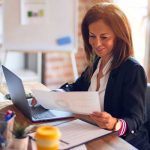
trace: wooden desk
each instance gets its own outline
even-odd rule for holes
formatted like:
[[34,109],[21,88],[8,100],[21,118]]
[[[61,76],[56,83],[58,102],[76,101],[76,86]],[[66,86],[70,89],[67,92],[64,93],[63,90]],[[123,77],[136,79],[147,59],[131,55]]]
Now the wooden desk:
[[[104,137],[93,141],[86,144],[87,150],[136,150],[136,148],[135,148],[131,145],[122,139],[117,136],[118,135],[113,134],[112,135],[108,135]],[[16,113],[16,120],[21,121],[19,122],[30,124],[28,125],[33,124],[30,120],[25,117],[13,104],[12,106],[12,102],[7,100],[5,102],[1,102],[0,105],[0,110],[1,112],[5,112],[9,109],[15,111]],[[58,122],[54,121],[56,122],[51,122],[52,124],[53,125],[57,123],[63,122],[61,121],[56,121]],[[31,146],[29,144],[28,149],[29,150],[31,150]]]
[[[112,134],[110,135],[104,136],[104,137],[93,141],[86,144],[87,150],[136,150],[136,148],[135,148],[131,145],[122,139],[117,136],[118,135]],[[9,109],[15,111],[16,113],[16,118],[14,118],[18,121],[22,121],[27,124],[29,125],[33,124],[30,120],[23,115],[12,103],[11,101],[7,100],[6,101],[0,102],[0,112],[5,112]],[[30,84],[30,89],[34,88],[39,89],[37,88],[41,89],[44,88],[45,90],[49,90],[45,88],[46,87],[38,83],[31,83],[26,85],[29,87]],[[54,121],[56,122],[51,122],[52,125],[63,122],[64,121]],[[29,145],[28,148],[28,150],[31,150],[31,145]]]

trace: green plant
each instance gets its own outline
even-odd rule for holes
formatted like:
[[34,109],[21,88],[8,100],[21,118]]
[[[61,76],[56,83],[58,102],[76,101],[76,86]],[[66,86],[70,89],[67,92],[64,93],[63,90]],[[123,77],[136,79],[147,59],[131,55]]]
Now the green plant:
[[22,139],[20,138],[25,138],[30,131],[30,127],[29,129],[28,126],[25,124],[23,124],[23,125],[18,122],[15,122],[14,124],[14,128],[12,132],[12,134],[13,134],[15,138]]

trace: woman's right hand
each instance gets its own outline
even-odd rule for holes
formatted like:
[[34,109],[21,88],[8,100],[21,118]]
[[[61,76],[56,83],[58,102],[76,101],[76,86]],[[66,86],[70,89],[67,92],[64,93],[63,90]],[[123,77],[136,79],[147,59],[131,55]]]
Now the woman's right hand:
[[37,100],[33,97],[31,103],[31,104],[33,107],[37,104]]

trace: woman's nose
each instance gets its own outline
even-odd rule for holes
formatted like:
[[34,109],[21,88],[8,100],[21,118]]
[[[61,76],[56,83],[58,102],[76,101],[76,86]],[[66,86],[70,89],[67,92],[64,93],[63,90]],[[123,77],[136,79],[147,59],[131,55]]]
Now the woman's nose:
[[94,46],[97,47],[99,47],[102,43],[100,38],[95,38],[94,42]]

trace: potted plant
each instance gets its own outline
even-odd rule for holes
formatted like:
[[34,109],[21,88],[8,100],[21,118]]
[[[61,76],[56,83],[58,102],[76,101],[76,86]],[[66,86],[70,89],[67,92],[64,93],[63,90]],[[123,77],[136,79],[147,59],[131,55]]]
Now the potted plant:
[[20,139],[25,138],[27,135],[29,131],[27,130],[28,128],[26,127],[29,127],[25,124],[23,124],[23,125],[17,122],[15,122],[13,132],[12,130],[12,134],[13,134],[15,138]]
[[28,144],[28,134],[30,131],[30,127],[29,127],[25,124],[20,124],[19,122],[15,122],[14,124],[14,128],[12,132],[13,138],[12,136],[12,140],[8,147],[11,148],[17,149],[20,150],[27,150]]

